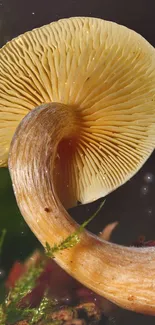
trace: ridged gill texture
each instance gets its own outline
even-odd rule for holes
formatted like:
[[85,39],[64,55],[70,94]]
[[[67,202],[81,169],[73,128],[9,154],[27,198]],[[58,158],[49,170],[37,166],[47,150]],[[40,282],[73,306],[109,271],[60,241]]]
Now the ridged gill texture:
[[[6,44],[0,51],[0,162],[2,166],[7,163],[8,153],[10,142],[17,126],[24,116],[35,107],[44,103],[53,102],[63,103],[78,113],[81,120],[80,136],[75,141],[65,142],[59,146],[56,164],[56,175],[57,190],[62,201],[66,207],[75,205],[77,201],[89,202],[105,195],[124,183],[135,174],[151,153],[155,145],[155,55],[154,48],[137,33],[117,24],[93,18],[72,18],[59,21],[27,33]],[[69,194],[74,192],[71,198]]]

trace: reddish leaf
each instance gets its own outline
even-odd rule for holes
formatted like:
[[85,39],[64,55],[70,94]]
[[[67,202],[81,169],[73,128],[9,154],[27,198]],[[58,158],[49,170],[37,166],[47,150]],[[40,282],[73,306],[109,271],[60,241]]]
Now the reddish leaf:
[[10,288],[14,287],[15,284],[20,277],[25,273],[26,269],[25,265],[17,261],[13,264],[13,265],[10,272],[6,282],[6,287],[10,289]]

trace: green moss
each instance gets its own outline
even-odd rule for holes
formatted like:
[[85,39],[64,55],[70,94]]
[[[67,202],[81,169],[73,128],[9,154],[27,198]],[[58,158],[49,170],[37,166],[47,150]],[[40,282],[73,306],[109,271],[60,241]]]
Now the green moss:
[[6,233],[7,232],[6,229],[3,229],[0,237],[0,256],[2,254],[2,250],[3,246]]
[[[19,302],[29,293],[30,293],[35,286],[37,279],[43,270],[45,263],[44,261],[37,265],[30,268],[17,282],[15,286],[9,293],[7,298],[0,306],[0,325],[12,325],[21,320],[28,320],[30,325],[37,324],[42,318],[46,321],[46,315],[51,312],[53,307],[55,307],[55,302],[50,299],[50,300],[44,295],[38,308],[31,308],[30,309],[28,305],[27,308],[23,309],[19,307]],[[77,231],[72,234],[65,239],[59,244],[52,247],[51,248],[47,242],[46,247],[46,255],[51,258],[54,258],[56,253],[62,250],[71,248],[80,242],[80,235],[86,226],[91,222],[101,209],[104,203],[102,202],[97,211],[86,221],[80,226]],[[0,239],[0,251],[4,241],[5,234],[4,230]],[[60,324],[60,323],[53,321],[49,324]]]
[[0,324],[2,325],[6,325],[6,318],[3,307],[4,306],[0,305]]
[[32,325],[38,322],[39,322],[43,317],[45,321],[47,318],[47,314],[48,316],[49,312],[51,312],[53,307],[55,306],[55,302],[50,300],[45,296],[44,296],[38,308],[33,309],[32,315],[32,320],[30,321],[30,325]]
[[44,263],[40,263],[40,265],[34,266],[29,269],[23,277],[18,280],[15,286],[9,293],[7,297],[4,302],[0,305],[0,324],[3,324],[3,319],[5,314],[5,318],[6,324],[12,325],[13,324],[18,321],[22,320],[26,318],[30,315],[34,313],[34,310],[29,308],[29,307],[25,309],[20,309],[22,308],[18,307],[18,303],[35,287],[36,280],[39,276],[43,270],[44,266]]
[[34,266],[29,269],[23,277],[18,280],[15,287],[10,291],[9,296],[9,300],[14,302],[17,303],[30,292],[34,287],[36,283],[36,280],[39,276],[43,270],[44,266],[44,263],[40,263],[40,265]]
[[69,236],[60,243],[61,244],[56,245],[56,244],[51,247],[50,246],[47,242],[46,245],[46,256],[51,257],[49,258],[54,258],[56,253],[65,249],[68,249],[73,247],[80,242],[80,235],[84,230],[87,225],[94,219],[99,212],[103,206],[105,202],[105,199],[100,205],[96,212],[86,221],[81,225],[79,226],[78,230]]

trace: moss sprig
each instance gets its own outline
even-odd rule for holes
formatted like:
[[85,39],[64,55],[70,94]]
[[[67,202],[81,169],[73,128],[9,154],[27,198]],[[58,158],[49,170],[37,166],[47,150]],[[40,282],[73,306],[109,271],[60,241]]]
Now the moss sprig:
[[6,234],[7,230],[5,229],[3,229],[1,234],[0,237],[0,256],[2,254],[2,250],[4,242],[4,241]]
[[45,250],[46,256],[51,258],[55,258],[55,254],[63,250],[68,249],[73,247],[80,242],[80,235],[84,230],[89,223],[95,218],[102,208],[105,202],[105,199],[100,205],[98,209],[96,211],[89,219],[82,223],[83,224],[79,226],[78,230],[73,233],[66,238],[61,242],[58,244],[54,244],[52,248],[49,244],[50,243],[46,243],[46,247]]
[[[6,300],[0,306],[0,325],[12,325],[22,320],[28,320],[30,325],[37,324],[42,318],[46,319],[46,315],[55,307],[55,302],[50,299],[50,301],[46,295],[44,295],[38,307],[36,308],[31,308],[28,306],[25,308],[21,308],[19,303],[27,294],[31,292],[34,287],[35,287],[36,281],[39,276],[44,269],[44,261],[37,265],[33,265],[16,283],[15,286],[9,293]],[[92,221],[99,212],[103,206],[105,201],[103,201],[100,205],[96,212],[86,221],[83,224],[79,226],[78,230],[63,240],[60,244],[56,245],[56,244],[52,247],[46,242],[46,255],[51,258],[54,258],[56,253],[62,250],[74,247],[74,246],[80,242],[80,235],[84,230],[87,225]],[[0,252],[4,241],[5,233],[5,229],[0,238]]]

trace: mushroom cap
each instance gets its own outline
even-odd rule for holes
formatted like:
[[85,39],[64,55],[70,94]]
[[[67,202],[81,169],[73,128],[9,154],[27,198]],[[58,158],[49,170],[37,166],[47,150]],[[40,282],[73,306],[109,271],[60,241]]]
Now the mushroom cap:
[[155,146],[155,50],[142,36],[131,30],[115,23],[93,18],[77,17],[58,21],[26,33],[7,43],[0,51],[0,166],[7,165],[9,146],[16,128],[25,115],[34,108],[44,103],[55,102],[65,104],[77,114],[80,126],[79,134],[74,138],[64,140],[59,145],[55,162],[55,182],[59,197],[66,207],[70,207],[76,204],[77,200],[83,203],[89,202],[104,196],[124,183],[136,173],[152,152]]

